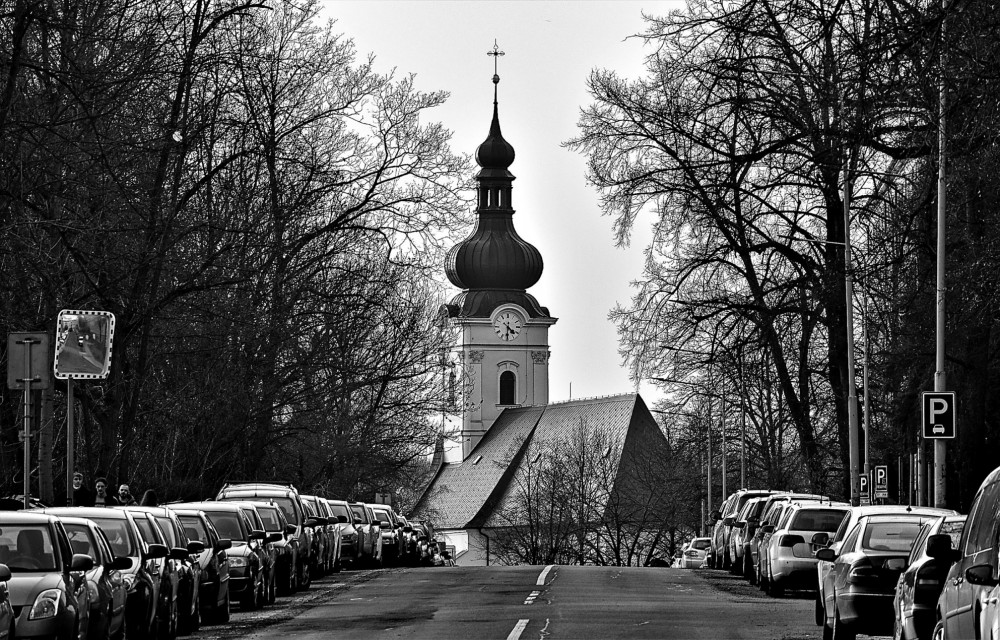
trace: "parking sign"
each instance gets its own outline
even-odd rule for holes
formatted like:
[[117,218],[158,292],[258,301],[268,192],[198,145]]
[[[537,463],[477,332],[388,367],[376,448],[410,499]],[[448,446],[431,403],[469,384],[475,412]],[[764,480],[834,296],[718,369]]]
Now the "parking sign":
[[885,465],[878,465],[874,467],[874,497],[877,499],[881,499],[888,498],[888,467]]
[[869,475],[863,473],[859,475],[860,504],[865,505],[870,504],[870,498]]
[[926,439],[952,439],[956,437],[956,398],[954,392],[922,392],[922,436]]

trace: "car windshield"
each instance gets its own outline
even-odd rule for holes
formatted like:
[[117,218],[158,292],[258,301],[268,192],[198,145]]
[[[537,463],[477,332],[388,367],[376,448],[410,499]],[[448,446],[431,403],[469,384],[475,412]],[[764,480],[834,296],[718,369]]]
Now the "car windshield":
[[50,532],[48,526],[44,524],[5,524],[0,531],[0,561],[7,565],[12,573],[33,572],[50,572],[58,570]]
[[64,523],[72,549],[74,554],[84,554],[89,556],[96,562],[98,561],[94,547],[94,545],[89,528],[85,524],[71,523]]
[[233,544],[242,543],[246,541],[246,534],[243,530],[238,514],[234,512],[206,511],[206,513],[219,534],[221,538],[226,538],[231,540]]
[[161,531],[166,539],[166,542],[169,547],[177,547],[182,546],[178,540],[171,520],[165,516],[155,516],[155,519],[158,524]]
[[133,538],[130,531],[127,520],[97,517],[89,518],[97,523],[105,533],[111,547],[116,556],[121,556],[138,557],[137,542]]
[[334,503],[330,505],[334,516],[344,516],[350,522],[351,519],[349,510],[346,506]]
[[281,531],[282,528],[277,509],[272,507],[258,507],[257,509],[264,526],[264,530],[270,532]]
[[355,506],[351,505],[351,510],[354,515],[356,520],[362,523],[368,524],[368,518],[366,517],[365,510],[360,506]]
[[869,524],[865,531],[861,544],[862,548],[867,550],[909,553],[921,526],[921,522],[917,521],[909,522],[874,522]]
[[833,533],[837,530],[846,512],[845,510],[815,509],[802,509],[797,512],[791,522],[788,528],[791,530],[796,530]]
[[702,550],[709,548],[710,544],[710,540],[706,539],[696,539],[691,543],[691,547],[695,549]]
[[201,518],[195,515],[180,515],[179,518],[186,534],[189,540],[202,542],[206,547],[210,546],[209,537],[208,532]]

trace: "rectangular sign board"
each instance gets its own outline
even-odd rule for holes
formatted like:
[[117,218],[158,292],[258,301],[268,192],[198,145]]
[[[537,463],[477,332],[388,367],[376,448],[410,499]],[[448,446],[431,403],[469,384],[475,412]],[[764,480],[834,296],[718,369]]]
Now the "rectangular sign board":
[[57,318],[55,354],[53,367],[56,379],[102,379],[107,377],[110,367],[115,318],[112,313],[104,311],[61,310]]
[[861,505],[866,505],[870,504],[870,493],[869,476],[863,473],[859,474],[860,502]]
[[888,498],[888,469],[887,465],[878,465],[874,467],[874,496],[876,499],[881,498]]
[[955,392],[923,392],[921,396],[922,416],[922,435],[924,439],[954,439],[956,435],[956,416],[957,412]]
[[[24,379],[29,376],[28,366],[30,367],[31,389],[37,390],[50,388],[51,380],[49,365],[50,343],[49,334],[42,332],[12,332],[8,334],[7,355],[7,385],[9,389],[23,391],[25,387]],[[30,362],[26,363],[26,356],[30,357]]]

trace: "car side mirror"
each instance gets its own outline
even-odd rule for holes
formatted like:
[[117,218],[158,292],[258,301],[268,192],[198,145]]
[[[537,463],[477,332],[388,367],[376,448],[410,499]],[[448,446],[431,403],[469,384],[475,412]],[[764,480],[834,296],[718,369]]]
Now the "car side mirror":
[[5,564],[0,564],[0,582],[5,582],[11,579],[12,573],[8,566]]
[[282,540],[284,536],[281,532],[272,532],[266,535],[265,541],[269,543],[273,543],[278,542]]
[[126,571],[131,569],[133,565],[133,559],[127,556],[119,556],[107,565],[110,569],[122,571]]
[[145,559],[156,559],[169,557],[169,549],[164,545],[156,543],[148,544],[148,549],[145,555]]
[[385,530],[389,530],[392,528],[390,522],[384,520],[379,522],[379,525],[380,529]]
[[219,539],[214,546],[216,552],[229,549],[232,547],[232,543],[231,539]]
[[337,519],[339,523],[346,523],[349,521],[348,520],[347,516],[343,515],[339,515],[338,514]]
[[250,535],[250,540],[257,540],[262,541],[266,539],[267,535],[263,530],[253,530]]
[[733,522],[732,527],[739,529],[744,529],[747,523],[744,521],[740,521],[738,522]]
[[816,553],[816,557],[818,560],[831,562],[835,560],[837,556],[836,552],[830,548],[821,548]]
[[767,524],[769,525],[764,525],[761,529],[762,533],[773,533],[774,529],[775,528],[773,524]]
[[297,526],[294,524],[288,523],[290,524],[286,524],[284,532],[286,534],[295,534],[297,531]]
[[200,541],[195,540],[193,541],[189,541],[187,549],[190,554],[198,554],[202,553],[205,549],[205,544]]
[[90,571],[94,566],[94,561],[92,557],[86,554],[73,554],[70,565],[70,570],[75,572],[82,571]]
[[735,520],[733,517],[728,517],[723,520],[723,525],[728,527],[732,527]]
[[825,532],[818,532],[813,535],[811,539],[811,544],[815,546],[819,546],[824,547],[828,546],[829,542],[829,534]]
[[404,532],[412,532],[413,530],[414,529],[410,526],[404,526],[403,529]]
[[990,587],[997,586],[1000,582],[994,577],[993,568],[990,564],[978,564],[966,569],[965,576],[969,583],[976,585]]
[[721,519],[721,512],[717,510],[713,510],[712,512],[711,510],[709,517],[709,521],[713,523]]
[[313,527],[318,526],[319,522],[318,518],[314,517],[309,517],[305,522],[305,526],[308,527]]
[[951,537],[946,534],[936,534],[930,536],[927,541],[926,551],[928,556],[935,559],[953,562],[958,559],[958,551],[951,548]]
[[168,557],[173,560],[182,561],[189,559],[190,553],[186,548],[182,547],[175,547],[170,549]]

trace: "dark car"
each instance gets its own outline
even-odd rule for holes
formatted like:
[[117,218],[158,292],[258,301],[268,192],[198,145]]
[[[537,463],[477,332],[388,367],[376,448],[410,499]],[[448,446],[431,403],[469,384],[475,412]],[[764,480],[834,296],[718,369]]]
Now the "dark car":
[[230,577],[229,560],[227,550],[231,548],[231,540],[222,538],[204,512],[196,508],[187,509],[172,504],[167,507],[176,514],[189,541],[202,543],[203,550],[194,556],[199,565],[199,602],[202,621],[207,624],[224,624],[230,621],[229,581]]
[[295,556],[297,552],[297,541],[288,534],[288,524],[281,509],[275,504],[263,502],[253,502],[247,504],[253,504],[262,523],[263,529],[267,535],[265,541],[271,571],[270,580],[271,588],[268,594],[268,601],[273,604],[276,595],[287,595],[291,593],[291,582],[279,583],[279,579],[282,575],[278,568],[282,566],[295,566]]
[[116,557],[127,557],[132,560],[130,568],[123,570],[123,579],[127,587],[126,610],[126,635],[129,639],[141,640],[162,637],[164,632],[158,612],[160,582],[154,569],[153,562],[168,555],[168,549],[163,545],[149,545],[143,538],[132,514],[124,510],[100,507],[57,507],[41,510],[45,513],[60,516],[72,516],[91,519],[103,530]]
[[250,522],[251,530],[256,532],[263,531],[265,536],[251,536],[250,548],[259,556],[264,578],[264,604],[269,604],[275,602],[276,590],[276,579],[277,550],[274,543],[284,538],[283,534],[269,532],[260,511],[265,510],[265,506],[259,503],[244,501],[232,503],[241,507]]
[[993,626],[991,621],[980,619],[984,611],[996,608],[996,603],[991,601],[994,589],[1000,581],[998,538],[1000,534],[1000,516],[997,509],[1000,504],[1000,466],[983,481],[972,502],[958,549],[953,557],[955,561],[949,570],[937,606],[937,621],[934,632],[934,638],[979,638],[982,627],[989,629]]
[[179,634],[186,635],[198,630],[200,626],[200,602],[201,566],[196,557],[204,550],[204,543],[189,540],[176,513],[165,507],[130,506],[124,508],[137,513],[143,512],[153,518],[164,538],[164,543],[170,550],[169,562],[176,571],[178,578],[178,595],[177,602],[178,616],[177,626]]
[[295,559],[297,564],[292,567],[278,566],[278,585],[291,581],[294,585],[292,590],[307,589],[311,586],[311,573],[310,566],[312,562],[311,552],[313,547],[312,528],[318,523],[306,517],[306,509],[296,488],[291,483],[273,483],[238,482],[225,484],[214,499],[221,501],[263,501],[272,502],[281,508],[290,526],[288,535],[296,538],[298,551]]
[[403,538],[403,525],[389,504],[369,504],[381,531],[383,563],[394,565],[398,564],[402,561]]
[[922,525],[935,517],[916,514],[898,515],[874,515],[862,517],[835,551],[831,548],[820,549],[816,554],[818,560],[833,562],[831,573],[833,591],[824,612],[824,636],[835,640],[852,639],[859,633],[877,635],[889,633],[893,625],[892,597],[899,578],[905,568],[914,542]]
[[302,494],[301,498],[306,509],[307,520],[313,524],[309,528],[311,532],[311,563],[310,568],[313,578],[322,577],[327,571],[327,562],[334,542],[331,533],[327,527],[327,518],[322,515],[319,506],[317,496]]
[[10,603],[16,615],[15,629],[18,637],[45,637],[78,638],[85,637],[89,621],[89,592],[85,573],[93,568],[93,560],[89,555],[73,553],[64,525],[56,517],[39,513],[13,512],[0,512],[0,561],[10,569],[11,576],[7,581]]
[[249,610],[259,608],[265,604],[266,598],[263,567],[260,554],[251,543],[263,540],[267,535],[261,530],[254,530],[244,508],[231,502],[214,502],[183,503],[176,505],[181,508],[198,509],[204,512],[212,523],[220,536],[231,541],[231,547],[227,552],[230,573],[229,586],[229,599],[238,601],[242,609]]
[[[958,548],[966,516],[946,516],[925,523],[918,534],[908,559],[908,565],[897,582],[894,601],[894,638],[906,640],[930,640],[936,621],[936,606],[947,574],[952,562],[952,550]],[[943,550],[937,549],[937,545],[945,545]]]
[[350,506],[345,500],[328,500],[331,511],[338,522],[341,534],[341,562],[350,564],[353,569],[361,565],[364,559],[363,550],[364,544],[359,531],[355,523],[355,518]]
[[327,522],[326,527],[332,540],[332,544],[329,553],[327,563],[329,572],[335,573],[341,571],[342,565],[342,538],[341,529],[338,517],[334,514],[331,504],[326,498],[318,497],[317,502],[320,509],[320,515],[325,518]]
[[125,630],[125,614],[127,590],[121,571],[131,568],[132,560],[127,557],[116,558],[103,531],[93,520],[61,515],[60,520],[64,525],[74,554],[84,554],[90,556],[94,562],[92,569],[86,572],[86,576],[90,593],[90,618],[87,637],[96,640],[106,638],[123,638]]
[[5,634],[0,636],[4,640],[13,640],[15,636],[15,615],[10,600],[10,595],[8,587],[8,582],[12,576],[12,573],[6,565],[0,563],[0,634]]
[[[175,549],[170,546],[165,535],[152,515],[145,512],[131,512],[141,535],[148,545],[161,545],[168,550],[168,556],[161,558],[151,559],[151,573],[159,578],[160,585],[159,589],[158,612],[162,637],[171,638],[177,637],[180,606],[181,561],[187,557],[188,553],[187,549]],[[121,509],[130,509],[127,507],[117,507]]]

